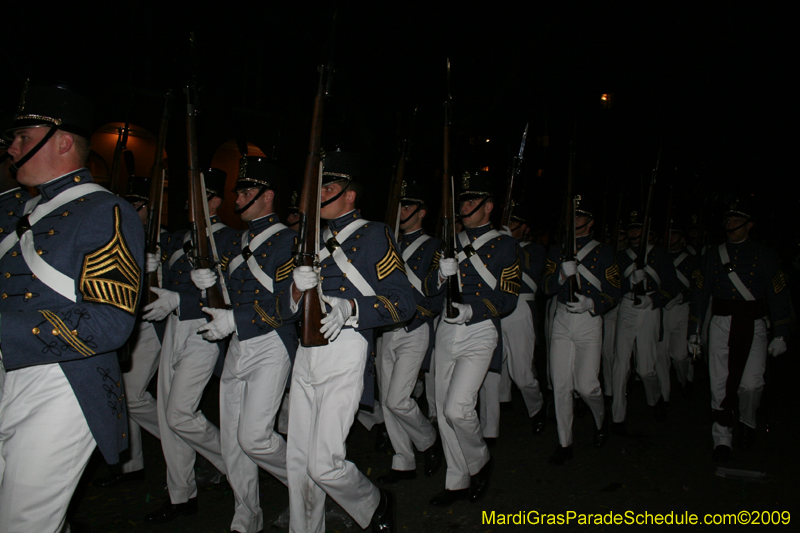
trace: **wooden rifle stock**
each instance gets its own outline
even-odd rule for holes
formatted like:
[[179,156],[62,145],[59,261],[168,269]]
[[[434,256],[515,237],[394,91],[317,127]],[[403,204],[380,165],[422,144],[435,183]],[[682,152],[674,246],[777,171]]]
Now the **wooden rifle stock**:
[[[192,85],[185,88],[187,96],[187,118],[186,122],[187,148],[189,167],[189,220],[192,233],[193,246],[191,255],[194,268],[205,268],[212,269],[216,266],[212,258],[209,239],[211,228],[205,214],[207,201],[202,174],[200,170],[196,128],[196,87]],[[227,306],[219,284],[216,284],[206,290],[208,306],[212,308],[225,309]]]
[[[171,91],[165,95],[165,103],[156,144],[155,156],[151,174],[151,181],[148,205],[148,220],[146,228],[146,251],[150,254],[159,254],[159,249],[162,205],[163,201],[163,190],[165,171],[163,156],[169,119],[169,104],[171,97]],[[158,279],[157,272],[147,273],[146,286],[146,297],[147,303],[151,303],[158,298],[150,289],[158,286]]]
[[[321,176],[321,146],[322,128],[326,94],[325,74],[332,75],[330,66],[319,66],[320,74],[314,105],[309,146],[300,200],[298,207],[300,218],[298,241],[295,253],[295,266],[317,266],[317,245],[320,234],[319,215]],[[302,297],[303,313],[300,324],[300,342],[303,347],[323,346],[329,344],[320,331],[323,312],[318,290],[311,289],[304,292]]]
[[[456,254],[456,248],[454,227],[455,217],[454,194],[454,186],[450,166],[450,155],[451,147],[450,142],[451,110],[452,98],[449,93],[445,105],[445,121],[443,134],[444,152],[442,180],[441,235],[443,249],[442,258],[454,258]],[[460,291],[458,275],[447,276],[446,285],[445,318],[456,318],[460,312],[453,304],[462,302],[462,297]],[[448,58],[448,82],[450,71],[450,64]]]

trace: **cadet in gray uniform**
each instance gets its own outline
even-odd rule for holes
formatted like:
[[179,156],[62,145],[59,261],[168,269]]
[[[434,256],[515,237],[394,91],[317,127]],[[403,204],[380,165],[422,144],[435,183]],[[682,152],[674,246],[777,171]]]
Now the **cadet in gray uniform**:
[[64,526],[67,505],[96,445],[109,465],[119,462],[119,453],[127,448],[127,415],[121,374],[115,352],[126,340],[134,327],[144,256],[144,234],[138,216],[130,204],[95,183],[84,164],[88,155],[91,130],[91,103],[63,86],[31,87],[21,100],[21,106],[6,135],[14,138],[9,151],[20,185],[38,188],[39,195],[13,210],[21,216],[14,231],[4,232],[0,244],[0,265],[2,289],[0,331],[5,382],[0,401],[0,531],[59,533]]
[[330,342],[324,346],[298,348],[292,376],[287,459],[290,502],[290,530],[294,532],[324,532],[325,494],[331,496],[363,528],[372,525],[372,531],[395,532],[393,494],[375,487],[353,463],[346,460],[345,440],[353,423],[360,400],[367,405],[372,405],[374,374],[372,339],[375,328],[398,325],[412,319],[416,309],[413,294],[393,234],[385,224],[363,220],[356,206],[361,187],[358,183],[361,163],[355,154],[336,151],[326,154],[323,164],[320,217],[328,223],[320,238],[319,274],[308,267],[297,267],[293,273],[293,289],[282,298],[284,307],[297,309],[303,292],[321,285],[326,312],[321,331]]

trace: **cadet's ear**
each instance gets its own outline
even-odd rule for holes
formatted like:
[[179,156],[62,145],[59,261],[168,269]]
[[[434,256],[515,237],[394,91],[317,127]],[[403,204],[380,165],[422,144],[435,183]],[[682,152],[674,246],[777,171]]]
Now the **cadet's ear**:
[[74,144],[74,139],[73,135],[68,132],[61,131],[59,136],[57,140],[57,144],[58,154],[61,155],[68,153]]
[[345,194],[345,200],[346,204],[350,205],[354,205],[356,200],[357,194],[356,192],[352,190],[348,190]]
[[418,211],[420,218],[420,219],[424,219],[427,213],[427,209],[423,208],[422,208]]
[[265,199],[265,201],[270,202],[274,202],[275,192],[271,189],[267,189],[264,193],[263,195]]

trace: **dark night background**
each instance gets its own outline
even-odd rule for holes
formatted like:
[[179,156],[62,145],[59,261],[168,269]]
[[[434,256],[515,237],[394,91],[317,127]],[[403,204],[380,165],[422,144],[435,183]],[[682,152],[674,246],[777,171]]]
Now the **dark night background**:
[[[123,2],[86,6],[62,14],[31,6],[11,8],[5,30],[6,64],[0,83],[0,110],[13,112],[23,81],[67,81],[96,101],[95,125],[124,120],[130,101],[130,121],[157,134],[163,92],[172,87],[176,96],[167,148],[170,170],[170,226],[181,225],[186,169],[182,86],[190,79],[189,31],[197,35],[196,72],[201,92],[197,125],[203,166],[224,141],[243,138],[277,156],[290,179],[282,187],[298,189],[305,161],[318,64],[330,59],[336,68],[325,120],[323,145],[362,152],[365,156],[367,191],[362,207],[368,218],[383,218],[391,171],[415,105],[419,106],[406,180],[429,183],[436,206],[442,150],[443,103],[447,91],[445,59],[451,57],[454,110],[453,165],[456,171],[488,164],[502,183],[526,122],[531,125],[517,196],[539,233],[554,230],[563,200],[570,140],[575,140],[577,190],[600,212],[605,197],[608,218],[613,217],[620,189],[626,191],[624,214],[639,207],[662,143],[654,226],[663,226],[668,186],[673,184],[677,215],[699,214],[714,231],[722,197],[753,195],[760,217],[758,237],[789,252],[795,237],[781,226],[781,215],[798,208],[790,174],[793,136],[786,134],[794,109],[786,105],[791,94],[789,67],[795,63],[788,13],[728,5],[723,9],[693,6],[692,11],[649,3],[628,10],[603,4],[527,3],[523,8],[502,2],[469,1],[446,3],[369,3],[216,4],[209,7],[147,9]],[[601,106],[602,93],[612,94],[611,107]]]

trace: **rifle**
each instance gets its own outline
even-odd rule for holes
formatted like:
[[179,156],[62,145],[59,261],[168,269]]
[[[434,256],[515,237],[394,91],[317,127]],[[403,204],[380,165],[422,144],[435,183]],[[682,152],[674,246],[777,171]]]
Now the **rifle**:
[[[640,244],[636,259],[636,268],[640,270],[646,267],[645,258],[647,251],[652,203],[656,181],[661,153],[662,145],[659,149],[656,165],[652,173],[651,181],[645,206],[645,215],[643,221],[642,233],[640,239]],[[641,299],[646,293],[646,280],[639,283],[634,286],[634,301],[637,306],[641,303]]]
[[[163,158],[168,124],[170,118],[169,105],[172,94],[170,90],[165,96],[165,103],[157,139],[153,166],[151,172],[151,181],[148,205],[148,219],[146,229],[146,253],[157,254],[160,240],[161,214],[163,199],[163,188],[165,176],[165,168]],[[149,303],[158,298],[149,288],[158,287],[157,271],[147,274],[147,286],[146,297]]]
[[405,165],[408,160],[408,156],[410,147],[410,138],[415,118],[418,111],[418,106],[416,106],[413,113],[408,136],[402,141],[400,149],[400,154],[390,188],[389,200],[385,220],[387,225],[394,230],[395,238],[399,240],[400,212],[400,199],[403,195],[403,191]]
[[[565,218],[565,226],[566,236],[564,245],[565,255],[565,261],[576,261],[577,246],[575,232],[575,198],[573,192],[573,171],[575,154],[574,145],[574,141],[571,140],[568,169],[567,198]],[[578,301],[575,295],[580,289],[578,280],[576,275],[572,275],[567,280],[569,291],[567,299],[568,302],[574,302]]]
[[[673,184],[670,184],[669,188],[668,197],[666,217],[666,224],[664,236],[664,244],[668,252],[670,250],[671,242],[671,233],[673,222],[672,218],[673,204]],[[677,174],[677,167],[676,172]]]
[[526,123],[525,129],[522,135],[522,138],[518,155],[514,157],[509,173],[505,202],[502,214],[501,225],[506,227],[510,227],[510,221],[512,213],[513,204],[512,199],[512,193],[514,178],[519,175],[525,147],[528,130],[528,123]]
[[[223,309],[230,307],[228,296],[222,289],[223,278],[220,274],[219,263],[216,257],[216,250],[214,245],[204,181],[203,176],[200,170],[196,126],[197,104],[197,93],[196,80],[193,75],[192,83],[183,89],[187,96],[187,117],[186,122],[187,148],[189,167],[189,221],[192,234],[193,246],[190,253],[193,268],[217,268],[219,283],[205,290],[209,307]],[[190,39],[194,47],[194,36],[192,32]]]
[[[452,122],[452,96],[450,92],[450,62],[448,57],[447,62],[447,84],[448,93],[444,104],[445,116],[443,136],[444,146],[444,156],[442,178],[442,196],[440,237],[442,241],[443,252],[442,258],[455,258],[456,254],[454,187],[453,178],[450,168],[450,129]],[[462,299],[459,287],[458,275],[452,275],[447,278],[445,310],[447,318],[456,318],[459,312],[452,303],[461,303]]]
[[[319,66],[320,75],[314,103],[309,146],[298,210],[300,218],[297,244],[294,253],[295,266],[318,266],[318,241],[320,233],[319,211],[322,170],[321,159],[321,139],[325,100],[330,91],[330,87],[333,70],[330,65]],[[320,332],[322,316],[324,312],[317,288],[303,292],[303,314],[300,324],[300,341],[302,346],[307,347],[328,345],[328,341]]]

